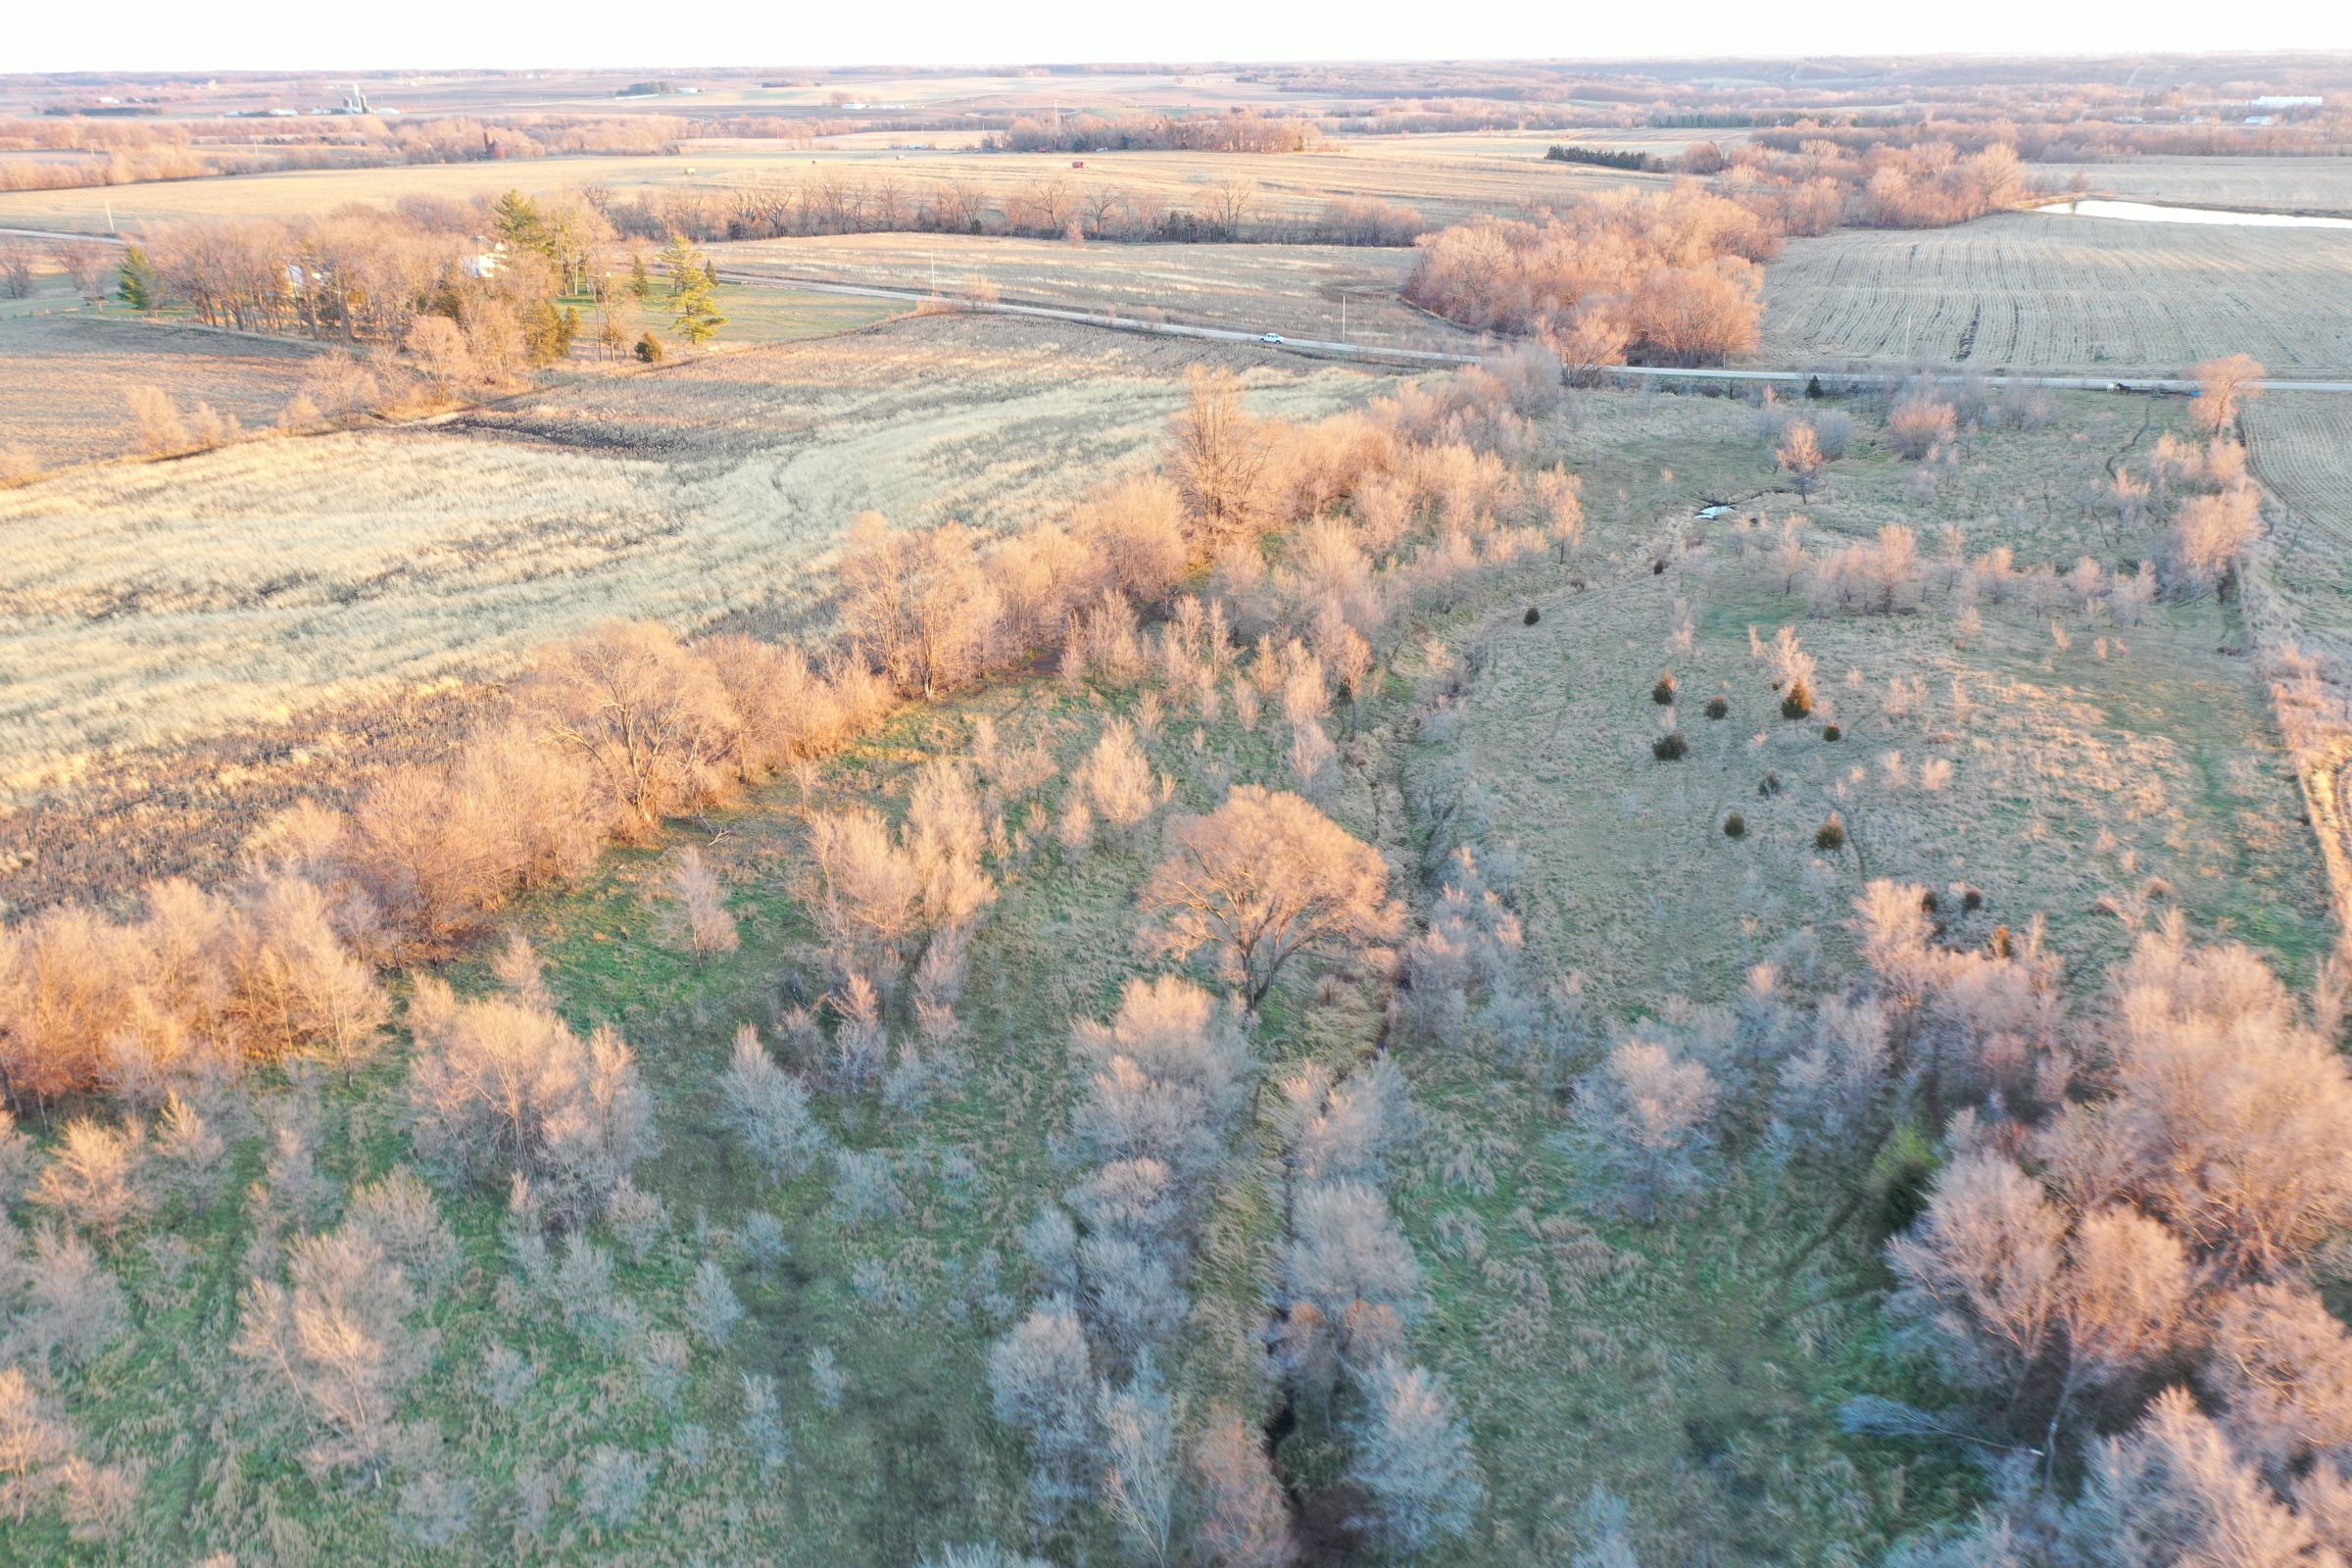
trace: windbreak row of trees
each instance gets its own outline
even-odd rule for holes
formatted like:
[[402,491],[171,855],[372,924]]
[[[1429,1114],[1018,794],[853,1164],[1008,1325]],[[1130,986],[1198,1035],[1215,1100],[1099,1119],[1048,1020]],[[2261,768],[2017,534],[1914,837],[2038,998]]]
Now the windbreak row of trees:
[[1081,153],[1100,149],[1266,153],[1314,151],[1325,143],[1320,122],[1299,114],[1273,114],[1239,108],[1220,114],[1140,116],[1109,116],[1084,111],[1051,117],[1015,116],[1006,127],[982,138],[983,150],[1016,152],[1062,151]]
[[351,169],[567,156],[662,154],[695,131],[687,120],[659,116],[387,119],[338,116],[327,119],[148,122],[69,119],[0,122],[0,148],[80,152],[87,156],[67,160],[0,160],[0,189],[57,189],[318,169]]
[[622,200],[602,200],[602,209],[622,233],[641,238],[682,233],[697,241],[894,231],[1021,235],[1120,241],[1408,244],[1429,225],[1411,206],[1370,198],[1340,198],[1311,213],[1269,204],[1256,180],[1238,177],[1214,181],[1181,204],[1156,191],[1050,172],[1006,190],[960,178],[917,182],[887,172],[871,176],[830,171],[797,179],[761,180],[723,192],[659,188]]

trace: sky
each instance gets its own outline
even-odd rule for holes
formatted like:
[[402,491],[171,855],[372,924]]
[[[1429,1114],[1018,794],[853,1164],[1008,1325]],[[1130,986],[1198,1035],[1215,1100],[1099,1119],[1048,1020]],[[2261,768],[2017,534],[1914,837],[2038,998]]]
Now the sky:
[[1674,0],[1673,4],[1567,3],[1563,0],[896,0],[890,4],[794,4],[787,0],[709,0],[667,8],[614,0],[363,3],[311,0],[109,0],[91,7],[31,0],[0,26],[0,74],[87,70],[153,71],[744,66],[1551,57],[1774,56],[1871,53],[2079,53],[2352,48],[2352,0],[1971,0],[1964,5],[1899,0],[1814,0],[1797,6],[1761,0]]

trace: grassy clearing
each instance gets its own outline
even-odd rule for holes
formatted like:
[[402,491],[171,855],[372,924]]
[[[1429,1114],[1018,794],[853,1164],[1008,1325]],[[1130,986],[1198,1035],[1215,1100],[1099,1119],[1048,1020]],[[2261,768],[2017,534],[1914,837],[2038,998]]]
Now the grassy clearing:
[[[718,309],[729,318],[716,340],[721,343],[793,342],[861,329],[903,313],[894,303],[792,288],[788,285],[727,283],[720,287]],[[659,321],[651,322],[659,332]]]
[[[1609,1022],[1736,995],[1750,963],[1780,957],[1785,985],[1809,983],[1788,957],[1817,947],[1825,980],[1852,967],[1844,921],[1866,876],[1915,880],[1939,891],[1957,941],[2042,915],[2078,986],[2127,950],[2132,919],[2179,906],[2194,930],[2238,936],[2302,984],[2334,942],[2320,865],[2253,662],[2216,650],[2244,633],[2213,603],[2159,610],[2132,628],[2075,628],[2066,651],[2031,611],[1985,607],[1984,634],[1961,645],[1948,607],[1896,616],[1808,617],[1758,550],[1741,555],[1733,521],[1650,523],[1648,514],[1734,491],[1753,437],[1722,403],[1663,400],[1647,425],[1595,398],[1557,441],[1578,456],[1602,517],[1616,477],[1626,521],[1596,528],[1585,586],[1556,585],[1490,610],[1459,630],[1476,673],[1457,741],[1416,748],[1406,766],[1417,790],[1467,775],[1477,794],[1463,811],[1479,843],[1514,854],[1534,973],[1581,973],[1601,1049]],[[1916,1388],[1920,1374],[1886,1348],[1874,1302],[1885,1282],[1871,1211],[1825,1240],[1828,1195],[1787,1189],[1754,1152],[1733,1156],[1706,1200],[1673,1226],[1637,1227],[1590,1211],[1591,1173],[1547,1136],[1560,1122],[1510,1071],[1466,1053],[1417,1052],[1411,1069],[1442,1132],[1404,1203],[1423,1256],[1443,1259],[1434,1345],[1472,1410],[1494,1497],[1491,1530],[1460,1561],[1551,1560],[1592,1544],[1582,1509],[1595,1485],[1626,1498],[1644,1561],[1868,1562],[1898,1535],[1967,1506],[1973,1474],[1906,1447],[1842,1439],[1834,1418],[1845,1397]],[[2047,432],[1988,436],[1973,460],[1994,475],[2056,465],[2060,489],[2137,411],[2086,398]],[[1857,534],[1902,514],[1904,475],[1863,452],[1809,508],[1817,523]],[[1806,722],[1787,721],[1746,630],[1792,622],[1821,662],[1824,707]],[[1964,524],[1972,551],[2006,542],[2065,561],[2080,526],[2061,510],[2012,533],[1996,514]],[[1649,691],[1663,669],[1677,676],[1684,760],[1652,758],[1660,711]],[[1834,808],[1852,828],[1849,848],[1824,856],[1812,836]],[[1925,683],[1916,710],[1887,710],[1894,677]],[[1923,763],[1950,761],[1949,782],[1924,788]],[[1752,503],[1769,519],[1796,503],[1770,495]],[[1674,644],[1678,603],[1690,612],[1690,646]],[[1959,910],[1960,885],[1984,894],[1980,912]],[[1719,828],[1732,808],[1747,825],[1737,842]],[[1731,712],[1711,721],[1702,705],[1720,691]]]

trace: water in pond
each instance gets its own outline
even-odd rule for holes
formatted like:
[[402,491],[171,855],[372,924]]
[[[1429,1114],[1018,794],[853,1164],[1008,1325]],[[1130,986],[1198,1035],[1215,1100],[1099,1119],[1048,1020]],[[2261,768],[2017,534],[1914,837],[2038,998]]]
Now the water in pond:
[[2034,210],[2040,213],[2149,221],[2246,226],[2352,229],[2352,218],[2305,216],[2279,213],[2242,212],[2101,199],[2085,199],[2048,204]]

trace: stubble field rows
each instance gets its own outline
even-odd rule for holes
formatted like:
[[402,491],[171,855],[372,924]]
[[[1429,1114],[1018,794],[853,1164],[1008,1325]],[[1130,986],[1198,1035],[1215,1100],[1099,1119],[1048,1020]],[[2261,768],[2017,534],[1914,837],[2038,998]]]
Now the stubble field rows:
[[1854,230],[1792,242],[1767,271],[1763,362],[1777,364],[1927,361],[1980,368],[2082,372],[2175,373],[2193,361],[2249,352],[2275,371],[2331,375],[2352,371],[2352,233],[2151,223],[2053,215],[2012,213],[1938,231]]
[[177,327],[61,315],[0,320],[0,451],[18,451],[45,468],[111,456],[133,446],[126,397],[135,387],[156,387],[185,409],[200,401],[249,426],[268,425],[281,413],[318,351],[310,344]]
[[2352,214],[2352,157],[2203,158],[2142,157],[2100,162],[2034,164],[2027,168],[2028,176],[2041,188],[2066,194],[2079,178],[2085,189],[2153,202],[2202,205],[2232,209],[2321,214]]

